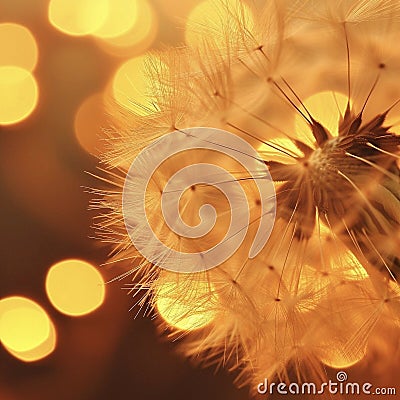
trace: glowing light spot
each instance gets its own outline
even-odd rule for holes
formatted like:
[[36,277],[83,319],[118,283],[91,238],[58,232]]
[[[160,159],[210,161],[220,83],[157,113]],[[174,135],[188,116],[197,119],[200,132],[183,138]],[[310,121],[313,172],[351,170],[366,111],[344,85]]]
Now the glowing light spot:
[[136,17],[133,24],[129,30],[122,34],[115,37],[103,37],[98,39],[97,43],[100,48],[110,54],[110,55],[124,57],[131,57],[138,54],[142,54],[154,41],[158,30],[158,23],[155,12],[150,4],[146,1],[137,2]]
[[400,124],[398,121],[397,124],[393,126],[390,130],[392,132],[398,135],[400,135]]
[[390,132],[400,135],[400,117],[397,113],[394,115],[392,115],[385,120],[385,124],[386,126],[390,126]]
[[[348,100],[346,96],[340,93],[327,91],[325,92],[320,92],[306,99],[303,103],[315,120],[320,123],[334,136],[338,136],[338,127],[340,119],[344,114],[346,109]],[[296,132],[299,138],[304,141],[309,143],[314,141],[309,124],[298,114],[296,114]]]
[[207,325],[214,319],[216,314],[215,307],[217,296],[208,282],[197,282],[180,276],[179,281],[163,281],[158,287],[156,291],[156,307],[159,313],[166,323],[180,330],[193,330],[201,328]]
[[55,349],[57,341],[56,331],[53,323],[50,320],[50,330],[48,338],[42,343],[35,348],[27,351],[17,352],[9,348],[6,348],[10,354],[24,362],[31,362],[39,360],[44,358],[51,354]]
[[325,239],[330,238],[332,238],[332,232],[330,228],[322,223],[319,223],[315,228],[315,232]]
[[98,30],[106,21],[109,11],[109,0],[51,0],[49,4],[48,15],[50,22],[55,28],[67,34],[77,36],[90,34]]
[[185,34],[185,41],[191,47],[196,48],[204,46],[206,41],[212,40],[214,44],[220,48],[225,48],[227,45],[227,39],[234,39],[239,27],[246,26],[248,29],[255,25],[251,10],[239,0],[227,0],[222,4],[212,0],[208,0],[197,5],[190,13],[187,20]]
[[103,278],[96,268],[84,261],[73,259],[69,259],[60,262],[52,266],[49,270],[46,279],[46,292],[53,306],[62,313],[72,316],[79,316],[87,314],[97,309],[103,303],[105,295],[105,288]]
[[18,296],[12,296],[4,299],[0,301],[0,339],[6,350],[16,357],[24,361],[35,361],[44,358],[54,350],[56,342],[55,337],[56,337],[54,325],[42,307],[30,299]]
[[[321,309],[325,311],[314,318],[315,329],[313,329],[313,344],[316,356],[325,364],[334,368],[347,368],[357,363],[363,359],[367,351],[368,340],[371,330],[374,326],[375,316],[379,315],[381,304],[369,298],[374,292],[373,286],[369,279],[355,282],[349,281],[345,284],[331,286],[326,300],[321,305]],[[343,299],[348,299],[348,301],[343,301]],[[347,306],[352,303],[352,307]]]
[[113,80],[113,95],[118,103],[137,114],[142,116],[149,115],[159,110],[158,109],[155,99],[152,94],[154,91],[152,85],[151,79],[147,76],[145,68],[145,57],[141,56],[130,60],[123,64],[117,71]]
[[[400,118],[397,112],[395,116],[392,116],[386,119],[385,125],[387,126],[391,126],[391,127],[389,131],[396,134],[400,136]],[[400,167],[400,159],[398,159],[397,158],[396,163],[399,169]]]
[[[344,274],[345,277],[350,280],[360,280],[368,278],[369,276],[366,270],[361,264],[357,258],[350,250],[346,250],[346,251],[341,253],[342,265],[345,264],[347,268]],[[332,266],[335,268],[335,265]]]
[[293,141],[288,138],[277,138],[268,141],[269,145],[263,143],[258,149],[258,153],[265,159],[269,161],[283,162],[288,163],[295,163],[296,161],[295,159],[284,153],[271,147],[270,144],[276,145],[276,148],[281,149],[287,153],[293,156],[299,156],[301,153]]
[[1,50],[0,55],[0,66],[17,66],[25,69],[31,71],[34,69],[37,63],[38,55],[38,49],[36,41],[29,29],[21,25],[13,23],[0,23],[0,46]]
[[315,269],[308,264],[303,265],[301,273],[299,277],[298,289],[296,289],[297,295],[302,300],[297,303],[297,310],[302,313],[306,313],[314,310],[318,308],[322,300],[326,298],[328,292],[328,286],[330,282],[328,279],[320,274],[317,274]]
[[137,22],[137,9],[139,5],[138,1],[134,0],[109,0],[109,11],[106,19],[99,29],[96,30],[92,35],[103,38],[110,38],[122,35],[131,29]]
[[74,124],[76,137],[82,148],[91,154],[98,155],[102,153],[104,149],[104,140],[101,140],[103,129],[108,126],[108,123],[105,116],[105,110],[103,102],[103,95],[99,93],[87,98],[80,106],[76,114]]
[[331,343],[332,348],[325,355],[320,357],[320,361],[326,365],[330,367],[339,369],[351,367],[363,359],[366,354],[366,348],[362,349],[358,347],[349,351],[345,348],[345,344],[341,345],[337,343]]
[[321,222],[315,226],[314,234],[315,232],[315,242],[312,244],[321,248],[321,254],[310,255],[312,260],[311,265],[321,265],[321,257],[323,257],[323,265],[329,267],[329,273],[332,274],[332,278],[335,277],[340,280],[344,279],[352,281],[353,280],[362,280],[368,278],[369,275],[358,259],[351,250],[349,250],[336,234],[327,226]]
[[22,68],[13,66],[2,66],[0,69],[0,124],[7,125],[13,124],[22,121],[30,115],[36,107],[38,99],[38,87],[35,79],[30,72]]

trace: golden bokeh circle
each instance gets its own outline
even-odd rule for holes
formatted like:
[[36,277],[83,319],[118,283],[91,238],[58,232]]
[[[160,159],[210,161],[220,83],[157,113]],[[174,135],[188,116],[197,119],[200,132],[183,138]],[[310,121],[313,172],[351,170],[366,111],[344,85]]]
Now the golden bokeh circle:
[[38,60],[38,47],[34,36],[29,29],[22,25],[14,23],[0,23],[0,66],[16,66],[31,71],[35,68]]
[[28,117],[33,111],[37,105],[39,92],[37,83],[34,77],[28,70],[15,66],[0,66],[0,125],[9,125],[17,123]]
[[107,17],[102,25],[95,31],[92,34],[97,37],[102,38],[114,38],[122,35],[130,30],[138,21],[138,9],[142,2],[135,0],[109,0],[109,11]]
[[105,143],[103,131],[109,124],[106,117],[106,113],[104,103],[104,95],[101,93],[96,93],[85,99],[81,104],[75,115],[74,125],[75,135],[82,148],[90,154],[97,155],[101,154],[105,147]]
[[62,313],[71,316],[80,316],[88,314],[94,311],[103,304],[105,296],[105,286],[104,281],[100,273],[94,266],[87,262],[76,259],[69,259],[58,262],[52,266],[47,273],[45,285],[47,294],[50,301],[55,308]]
[[82,36],[94,33],[96,31],[105,23],[109,14],[109,0],[51,0],[48,7],[48,17],[51,24],[57,29],[66,34],[74,36]]
[[157,35],[158,29],[158,21],[157,16],[151,4],[146,1],[140,1],[137,6],[137,15],[134,23],[129,30],[120,35],[113,37],[96,37],[98,46],[104,51],[112,56],[123,57],[132,57],[139,54],[143,54],[151,45],[154,41]]
[[[349,98],[342,93],[330,91],[322,91],[324,92],[319,92],[305,99],[303,103],[306,108],[315,120],[324,126],[332,136],[338,136],[338,129],[341,116],[344,116]],[[310,126],[299,114],[296,114],[296,127],[295,129],[297,137],[307,143],[313,143],[313,138]]]
[[57,339],[56,330],[54,325],[52,321],[50,321],[50,328],[49,335],[46,340],[35,348],[30,350],[18,352],[8,348],[6,348],[11,355],[20,360],[26,362],[32,362],[40,360],[46,357],[52,353],[56,349]]
[[131,59],[122,64],[115,74],[112,85],[112,90],[114,98],[119,104],[132,111],[137,115],[146,116],[158,111],[156,100],[150,95],[153,91],[151,86],[153,82],[146,72],[146,56],[140,56]]
[[35,361],[43,358],[50,354],[54,349],[56,344],[56,333],[54,325],[45,310],[38,304],[34,301],[28,298],[20,296],[11,296],[0,301],[0,340],[8,352],[14,356],[24,361]]

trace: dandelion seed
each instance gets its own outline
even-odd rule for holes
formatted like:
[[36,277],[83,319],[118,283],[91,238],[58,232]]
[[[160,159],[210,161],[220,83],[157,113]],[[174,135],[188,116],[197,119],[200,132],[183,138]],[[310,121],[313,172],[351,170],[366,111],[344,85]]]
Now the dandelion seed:
[[[278,0],[259,8],[252,6],[252,24],[245,23],[241,7],[231,9],[228,22],[221,18],[217,39],[204,34],[204,25],[197,31],[196,40],[201,37],[201,45],[153,55],[147,69],[156,89],[151,95],[158,107],[150,116],[119,116],[115,131],[109,133],[110,151],[104,154],[103,161],[110,171],[109,181],[115,181],[116,189],[105,192],[94,206],[105,210],[97,226],[100,238],[114,244],[111,262],[121,265],[133,281],[132,288],[138,309],[153,310],[162,327],[173,327],[171,336],[180,340],[182,353],[205,364],[223,365],[237,372],[238,385],[249,384],[252,390],[265,378],[287,381],[294,375],[300,382],[309,376],[317,381],[323,380],[325,366],[344,368],[369,358],[370,351],[379,351],[377,336],[380,326],[390,327],[391,335],[399,334],[400,297],[397,279],[400,272],[400,141],[399,130],[400,112],[399,87],[400,57],[395,51],[399,32],[400,7],[397,1],[367,1],[363,0],[286,2]],[[234,254],[215,268],[196,274],[185,275],[168,273],[143,259],[130,241],[124,225],[121,187],[128,170],[139,151],[168,133],[198,126],[218,128],[239,136],[256,148],[273,179],[277,197],[276,220],[266,244],[254,259],[248,255],[256,234],[256,223],[262,216],[262,200],[254,182],[268,178],[241,169],[231,160],[211,152],[193,151],[166,162],[152,177],[145,198],[148,219],[155,233],[173,249],[192,254],[211,246],[223,238],[231,213],[228,202],[213,188],[195,185],[184,192],[180,199],[179,210],[188,225],[197,226],[200,205],[213,204],[216,219],[214,236],[196,243],[171,233],[160,212],[160,197],[170,178],[175,172],[191,164],[212,161],[232,173],[232,186],[239,183],[246,195],[250,210],[249,227],[246,238]],[[227,15],[226,1],[216,1],[216,15]],[[392,351],[399,345],[391,341]]]

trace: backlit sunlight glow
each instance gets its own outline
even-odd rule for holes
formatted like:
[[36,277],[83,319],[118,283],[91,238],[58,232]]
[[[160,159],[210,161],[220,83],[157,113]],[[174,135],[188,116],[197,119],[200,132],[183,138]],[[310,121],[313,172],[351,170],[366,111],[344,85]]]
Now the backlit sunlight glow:
[[319,241],[320,240],[324,242],[324,248],[331,250],[331,254],[335,254],[335,250],[340,250],[340,259],[336,259],[331,261],[331,267],[333,272],[338,271],[342,271],[345,277],[350,280],[362,280],[368,278],[369,275],[356,256],[341,243],[337,239],[335,240],[330,228],[320,222],[316,229],[320,237]]
[[140,7],[140,2],[136,0],[109,0],[109,11],[105,21],[92,35],[102,38],[111,38],[120,36],[127,32],[137,23],[138,11],[138,7]]
[[34,110],[38,101],[38,86],[34,77],[28,70],[15,66],[0,66],[0,125],[10,125],[21,121],[28,117]]
[[0,301],[0,339],[5,348],[16,357],[24,361],[34,361],[44,358],[54,350],[56,342],[56,335],[54,325],[45,311],[42,307],[32,300],[24,297],[15,296],[5,298]]
[[92,312],[98,308],[103,304],[105,295],[105,286],[104,281],[100,273],[94,266],[87,262],[75,259],[69,259],[54,264],[49,270],[46,277],[46,292],[52,305],[59,311],[64,314],[71,316],[81,316]]
[[354,337],[353,331],[364,322],[351,313],[348,318],[349,319],[337,321],[342,325],[333,324],[332,329],[337,329],[337,333],[333,332],[323,331],[324,342],[319,344],[322,346],[316,349],[316,354],[320,361],[329,367],[339,369],[348,368],[360,362],[365,357],[367,349],[366,344],[361,337],[356,343],[349,346],[348,342],[353,343]]
[[[296,161],[285,154],[277,151],[269,145],[262,143],[258,148],[258,152],[264,159],[272,161],[281,162],[285,162],[288,163]],[[273,138],[270,142],[284,149],[290,154],[296,155],[299,154],[299,150],[292,140],[288,138]]]
[[[352,267],[347,270],[345,274],[346,278],[350,280],[360,280],[367,279],[369,276],[367,272],[357,258],[350,250],[347,250],[342,252],[342,258],[343,262]],[[340,266],[338,266],[332,265],[333,268],[338,267]]]
[[400,135],[400,121],[396,121],[396,124],[393,126],[392,131],[398,135]]
[[34,70],[38,59],[38,47],[35,38],[29,29],[21,25],[13,23],[0,23],[0,66],[17,66],[30,71]]
[[51,0],[48,9],[48,15],[50,23],[57,29],[67,34],[75,36],[79,36],[91,34],[100,29],[106,21],[109,14],[109,0]]
[[391,126],[391,131],[397,134],[398,135],[400,135],[400,117],[397,113],[394,115],[390,115],[390,113],[386,119],[386,124],[387,126]]
[[[341,116],[343,116],[346,110],[348,100],[346,96],[338,92],[324,91],[315,94],[307,98],[303,103],[314,119],[320,123],[334,136],[338,136],[338,126]],[[312,137],[311,130],[307,122],[298,114],[296,114],[296,129],[295,129],[297,136],[304,141],[309,142],[311,137]]]
[[[347,368],[352,366],[359,362],[365,357],[367,350],[367,341],[364,335],[360,335],[360,329],[366,325],[371,323],[371,316],[378,311],[380,305],[373,301],[363,302],[361,307],[349,307],[346,302],[335,306],[336,312],[329,314],[329,321],[324,314],[320,316],[321,320],[315,319],[315,328],[320,334],[320,339],[315,344],[316,356],[326,365],[333,368]],[[328,295],[326,307],[331,307],[333,296],[337,296],[344,299],[349,298],[353,298],[356,305],[362,295],[370,286],[372,282],[363,280],[354,285],[350,284],[343,284],[336,286],[334,292],[328,293]]]
[[149,115],[158,110],[155,100],[152,100],[149,94],[152,91],[151,82],[145,71],[145,56],[140,56],[129,60],[123,64],[116,73],[113,80],[113,95],[119,104],[134,112],[135,114],[144,116]]
[[320,358],[321,361],[326,365],[332,368],[341,369],[348,368],[352,366],[361,361],[364,357],[366,353],[366,349],[363,351],[359,350],[358,354],[354,352],[352,353],[347,353],[342,349],[345,347],[343,343],[339,343],[336,352],[332,350],[330,354]]
[[[156,307],[160,315],[168,325],[181,330],[193,330],[201,328],[210,323],[215,317],[216,313],[214,307],[217,297],[215,293],[211,293],[212,291],[208,282],[199,282],[186,280],[186,282],[166,281],[162,282],[158,287],[156,293]],[[186,278],[182,277],[182,280]]]

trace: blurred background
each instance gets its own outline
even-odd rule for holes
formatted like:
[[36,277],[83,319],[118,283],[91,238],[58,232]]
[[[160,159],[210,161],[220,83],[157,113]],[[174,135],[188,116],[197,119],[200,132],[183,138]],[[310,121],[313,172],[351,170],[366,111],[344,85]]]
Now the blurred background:
[[148,50],[181,44],[185,39],[185,24],[190,15],[196,15],[200,0],[0,0],[0,220],[1,225],[0,312],[2,316],[0,324],[0,400],[17,400],[188,399],[247,399],[247,391],[234,388],[231,376],[224,372],[197,368],[175,354],[174,345],[160,338],[152,321],[141,317],[134,319],[135,311],[129,311],[134,299],[123,290],[124,281],[103,284],[119,274],[111,268],[100,267],[107,259],[109,248],[90,238],[94,235],[91,225],[95,213],[87,210],[92,196],[84,191],[86,187],[99,187],[99,181],[86,172],[96,173],[97,157],[103,145],[98,135],[109,125],[107,105],[114,100],[129,109],[131,99],[140,102],[144,80],[141,57]]

